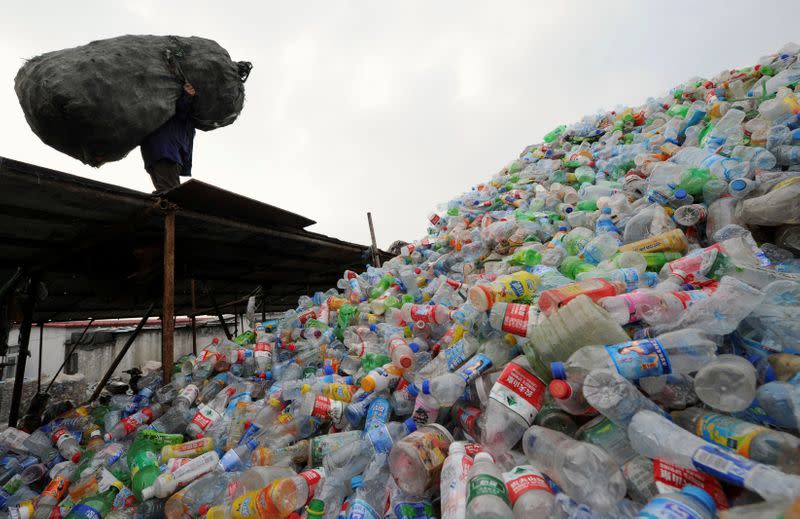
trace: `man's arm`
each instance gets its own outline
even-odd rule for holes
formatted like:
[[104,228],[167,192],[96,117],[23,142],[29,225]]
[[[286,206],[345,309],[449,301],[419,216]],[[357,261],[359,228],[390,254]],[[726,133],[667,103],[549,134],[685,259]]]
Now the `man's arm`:
[[189,82],[183,85],[183,91],[180,97],[176,103],[176,114],[179,118],[184,119],[188,117],[193,100],[196,94],[194,87]]

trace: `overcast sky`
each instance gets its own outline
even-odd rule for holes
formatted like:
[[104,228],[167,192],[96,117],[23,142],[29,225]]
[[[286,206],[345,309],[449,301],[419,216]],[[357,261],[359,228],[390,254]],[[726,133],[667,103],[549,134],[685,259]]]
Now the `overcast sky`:
[[124,34],[196,35],[217,40],[236,59],[254,63],[243,113],[234,125],[208,133],[197,132],[193,172],[196,178],[309,217],[319,222],[309,230],[364,244],[370,242],[365,212],[372,211],[379,245],[385,247],[395,239],[412,240],[425,235],[427,212],[489,177],[558,124],[573,122],[599,109],[638,104],[693,76],[711,76],[723,69],[744,66],[799,37],[800,2],[677,1],[667,2],[632,1],[440,2],[421,1],[217,2],[195,0],[169,3],[153,1],[17,2],[4,6],[0,36],[0,155],[143,191],[153,190],[137,149],[123,160],[95,170],[44,145],[28,128],[13,89],[13,78],[26,57]]

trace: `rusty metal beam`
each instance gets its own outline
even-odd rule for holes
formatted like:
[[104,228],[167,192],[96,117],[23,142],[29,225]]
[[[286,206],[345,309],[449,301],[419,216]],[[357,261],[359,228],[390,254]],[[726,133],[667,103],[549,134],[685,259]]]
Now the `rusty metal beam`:
[[164,222],[163,278],[162,317],[162,351],[161,357],[163,378],[164,385],[170,382],[174,361],[174,333],[175,323],[174,319],[175,271],[175,206],[171,204],[165,209]]

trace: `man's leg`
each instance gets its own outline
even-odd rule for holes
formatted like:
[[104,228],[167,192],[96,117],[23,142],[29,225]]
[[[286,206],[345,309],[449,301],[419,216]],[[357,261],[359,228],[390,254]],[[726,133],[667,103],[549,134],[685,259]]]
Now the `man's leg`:
[[156,194],[164,193],[180,185],[180,174],[182,169],[180,165],[170,160],[160,160],[153,166],[153,170],[150,174],[155,190]]

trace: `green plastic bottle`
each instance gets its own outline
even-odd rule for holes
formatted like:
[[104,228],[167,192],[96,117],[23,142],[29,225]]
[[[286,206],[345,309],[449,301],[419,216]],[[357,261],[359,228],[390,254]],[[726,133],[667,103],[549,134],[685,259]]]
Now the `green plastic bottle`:
[[127,461],[130,469],[132,482],[132,490],[138,499],[142,500],[141,491],[145,488],[151,486],[160,474],[159,460],[160,454],[160,449],[152,442],[148,440],[145,436],[138,434],[128,451],[127,456]]
[[391,274],[386,274],[381,278],[371,291],[369,295],[370,299],[374,299],[381,296],[392,284],[394,282],[394,278]]
[[96,494],[81,501],[75,506],[72,509],[66,517],[66,519],[100,519],[106,517],[113,505],[116,495],[122,490],[123,486],[121,482],[116,481],[111,484],[108,490],[102,493]]
[[372,370],[376,368],[384,365],[391,362],[391,358],[387,355],[375,353],[366,353],[361,360],[361,365],[363,370],[367,373]]
[[557,139],[560,134],[567,128],[566,125],[560,125],[554,129],[550,132],[545,135],[543,139],[545,143],[550,143]]
[[673,261],[682,257],[682,254],[678,252],[655,252],[651,253],[641,253],[647,264],[646,270],[652,272],[660,272],[661,268],[668,262]]
[[542,256],[537,250],[530,248],[523,249],[520,249],[516,251],[508,262],[510,265],[532,267],[537,265],[541,262]]
[[558,270],[565,276],[571,279],[576,279],[577,275],[583,272],[593,271],[597,267],[581,260],[578,256],[567,256],[562,262]]
[[579,201],[576,205],[576,210],[581,211],[597,211],[597,201],[592,199],[583,200]]
[[713,176],[708,168],[688,168],[682,175],[679,181],[678,187],[684,189],[689,194],[693,196],[701,195],[703,192],[703,188],[707,182],[713,178]]

